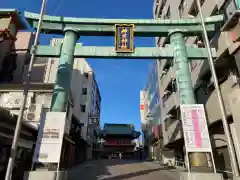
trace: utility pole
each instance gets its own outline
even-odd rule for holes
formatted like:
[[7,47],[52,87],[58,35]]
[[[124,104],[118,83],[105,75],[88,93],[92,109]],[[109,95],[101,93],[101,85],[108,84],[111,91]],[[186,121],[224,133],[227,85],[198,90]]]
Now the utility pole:
[[43,18],[46,6],[46,4],[47,0],[43,0],[42,2],[40,16],[38,23],[36,34],[35,38],[34,43],[31,50],[31,57],[29,65],[26,79],[24,87],[23,95],[23,99],[21,103],[20,113],[19,113],[15,130],[12,144],[10,157],[9,160],[5,177],[5,180],[10,180],[12,179],[12,175],[13,167],[15,163],[16,154],[17,148],[17,143],[19,139],[21,130],[21,126],[24,112],[27,100],[28,93],[30,88],[30,81],[32,69],[35,60],[36,54],[36,49],[39,41],[41,25],[42,25]]
[[222,117],[222,121],[226,137],[227,138],[228,148],[230,159],[231,161],[233,174],[236,176],[239,176],[239,173],[237,161],[233,144],[232,138],[230,133],[230,129],[228,124],[227,119],[225,108],[222,95],[220,89],[217,78],[213,60],[212,55],[212,54],[206,28],[202,12],[201,5],[199,0],[196,0],[199,13],[203,30],[204,39],[206,47],[208,54],[209,64],[212,75],[213,76],[214,84],[216,91],[221,112]]

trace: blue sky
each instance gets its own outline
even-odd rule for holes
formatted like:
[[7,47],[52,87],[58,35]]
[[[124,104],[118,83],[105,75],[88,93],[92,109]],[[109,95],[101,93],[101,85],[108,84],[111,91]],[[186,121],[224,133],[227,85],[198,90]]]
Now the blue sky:
[[[134,124],[137,130],[140,130],[139,94],[139,91],[145,86],[150,64],[152,64],[152,60],[131,60],[121,59],[117,60],[113,59],[88,59],[89,63],[95,71],[97,80],[100,88],[102,99],[101,124],[108,123],[130,123]],[[56,14],[57,15],[73,17],[105,18],[149,19],[152,18],[153,0],[123,0],[119,1],[115,0],[64,0]],[[39,13],[42,0],[8,0],[1,2],[1,8],[15,8],[21,11],[27,11]],[[80,37],[81,41],[84,45],[99,46],[114,46],[114,41],[113,37]],[[154,46],[154,38],[135,38],[135,46]],[[57,8],[61,0],[48,0],[46,14],[53,15]],[[51,37],[47,36],[42,36],[41,43],[48,44]]]

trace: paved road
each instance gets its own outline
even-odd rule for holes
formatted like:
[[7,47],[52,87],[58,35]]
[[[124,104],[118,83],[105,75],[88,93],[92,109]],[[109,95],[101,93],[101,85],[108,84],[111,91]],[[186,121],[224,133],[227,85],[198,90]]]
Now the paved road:
[[144,162],[125,160],[111,159],[113,160],[105,160],[91,161],[80,166],[75,168],[69,175],[68,180],[179,180],[179,170],[171,170],[161,166],[152,162]]

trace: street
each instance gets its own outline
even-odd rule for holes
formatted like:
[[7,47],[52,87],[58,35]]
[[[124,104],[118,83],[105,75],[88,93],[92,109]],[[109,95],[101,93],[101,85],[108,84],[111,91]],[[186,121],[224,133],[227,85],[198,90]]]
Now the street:
[[91,161],[85,164],[81,165],[70,171],[68,176],[68,180],[157,180],[161,179],[168,180],[175,180],[179,179],[179,170],[175,169],[171,169],[163,167],[158,164],[151,162],[144,162],[128,160],[111,159],[109,160],[105,160]]

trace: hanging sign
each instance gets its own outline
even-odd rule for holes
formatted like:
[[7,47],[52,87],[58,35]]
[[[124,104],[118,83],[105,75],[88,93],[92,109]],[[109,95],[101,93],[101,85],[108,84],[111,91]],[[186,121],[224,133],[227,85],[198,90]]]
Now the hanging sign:
[[130,53],[134,52],[134,25],[132,24],[127,25],[125,24],[116,24],[115,27],[115,48],[116,52],[121,53]]
[[189,152],[212,152],[208,129],[205,113],[204,106],[201,104],[192,104],[188,105],[182,105],[180,106],[181,110],[181,114],[182,124],[184,136],[186,151]]

